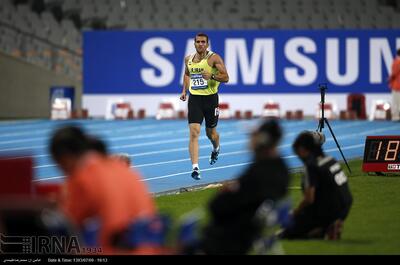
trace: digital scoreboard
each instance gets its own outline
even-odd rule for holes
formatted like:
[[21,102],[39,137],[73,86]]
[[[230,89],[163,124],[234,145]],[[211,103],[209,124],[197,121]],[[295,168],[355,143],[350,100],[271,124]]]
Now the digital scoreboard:
[[400,173],[400,135],[397,136],[367,136],[365,143],[364,156],[363,160],[362,169],[365,172],[387,172]]

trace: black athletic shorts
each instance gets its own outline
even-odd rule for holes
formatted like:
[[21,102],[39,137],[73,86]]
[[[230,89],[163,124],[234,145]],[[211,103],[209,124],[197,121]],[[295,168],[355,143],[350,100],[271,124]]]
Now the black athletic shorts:
[[205,118],[206,128],[213,128],[217,126],[219,114],[219,107],[218,109],[219,99],[217,92],[216,94],[204,96],[202,95],[190,95],[188,103],[188,120],[189,124],[192,123],[197,123],[202,124],[203,119]]

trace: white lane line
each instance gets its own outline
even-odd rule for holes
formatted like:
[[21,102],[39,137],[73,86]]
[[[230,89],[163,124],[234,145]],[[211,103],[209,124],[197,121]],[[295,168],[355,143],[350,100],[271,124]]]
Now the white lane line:
[[[108,149],[119,149],[137,147],[148,146],[164,144],[173,143],[183,142],[187,142],[189,140],[186,138],[180,138],[178,139],[168,140],[152,141],[143,143],[139,143],[126,145],[113,146]],[[41,146],[34,146],[27,149],[27,147],[16,148],[0,149],[0,152],[5,152],[25,150],[32,151],[32,149],[39,148],[44,148],[45,146],[43,145]],[[41,154],[43,155],[22,156],[18,156],[13,158],[21,158],[30,157],[35,158],[42,157],[46,157],[51,156],[48,154]],[[220,136],[225,136],[236,135],[239,133],[236,131],[229,131],[231,132],[221,133],[220,132]],[[179,148],[177,149],[168,149],[167,152],[171,151],[171,152],[184,150],[188,148]],[[153,152],[149,152],[144,155],[154,154],[162,152],[163,151],[155,151]],[[207,136],[202,136],[198,139],[200,140],[204,140],[208,139]],[[136,154],[138,155],[133,155],[136,156],[141,156],[144,154]]]
[[[166,140],[165,142],[161,141],[155,142],[147,142],[138,144],[113,146],[109,149],[127,148],[143,146],[152,145],[156,145],[166,143],[176,142],[187,141],[187,138],[183,139],[181,138],[182,139],[172,140]],[[36,145],[36,146],[9,148],[4,149],[0,149],[0,152],[6,152],[19,151],[24,150],[31,151],[34,149],[38,149],[45,148],[48,146],[46,145]],[[244,130],[238,129],[240,130],[226,133],[220,133],[221,136],[227,135],[238,134],[245,134]],[[361,122],[355,122],[356,125],[352,124],[351,125],[347,124],[341,125],[342,126],[337,126],[336,129],[341,128],[353,127],[358,125],[359,124],[364,124]],[[46,155],[42,155],[32,156],[36,158],[39,157],[44,157],[49,156],[47,153]],[[230,128],[232,124],[225,124],[225,126],[221,126],[222,129],[226,127]],[[202,140],[207,138],[206,136],[202,136],[198,139]],[[131,138],[127,135],[127,139]],[[160,127],[158,126],[151,126],[154,127]],[[293,124],[289,124],[293,126],[295,125]],[[139,125],[138,127],[134,127],[136,128],[140,127]],[[109,139],[112,141],[112,138]],[[165,134],[169,134],[171,133],[167,133]],[[19,157],[17,158],[21,158],[23,157]],[[118,130],[121,131],[122,129]]]
[[[174,135],[178,133],[189,133],[187,128],[179,130],[164,130],[167,129],[162,127],[161,132],[153,133],[143,133],[138,135],[113,137],[106,139],[112,142],[136,139],[159,137]],[[112,130],[107,130],[114,135],[121,132],[134,131],[148,129],[160,129],[160,126],[152,125],[146,126],[138,126],[130,128],[123,128]],[[36,137],[34,138],[16,139],[14,140],[0,141],[0,146],[1,144],[22,143],[27,142],[45,140],[49,137]],[[96,134],[97,136],[105,138],[104,135]],[[103,130],[101,134],[107,134]],[[167,127],[177,127],[172,125],[171,125]],[[227,126],[221,126],[222,129]]]
[[[237,167],[247,165],[253,163],[251,162],[244,162],[246,163],[241,163],[224,166],[211,168],[206,169],[202,169],[201,172],[208,171],[218,170],[228,168]],[[167,175],[155,177],[148,178],[141,180],[144,181],[148,181],[152,180],[168,178],[170,177],[188,174],[190,174],[193,172],[191,171],[186,171],[188,172],[184,172]],[[358,144],[360,145],[355,145],[343,148],[341,148],[342,150],[355,149],[364,146],[364,144]],[[337,148],[333,148],[325,151],[326,153],[330,152],[339,151]],[[290,155],[292,156],[286,156],[282,158],[284,159],[289,159],[297,157],[294,155]]]
[[[109,140],[110,142],[127,140],[132,139],[142,139],[156,137],[161,137],[165,136],[174,135],[178,133],[183,133],[187,131],[187,129],[183,129],[181,130],[169,131],[160,133],[146,134],[131,136],[111,137]],[[14,151],[29,150],[45,148],[48,146],[43,144],[41,145],[35,145],[27,147],[28,146],[10,148],[0,149],[0,152],[9,152]],[[4,141],[0,141],[0,144],[21,143],[25,142],[29,142],[43,140],[48,139],[45,137],[36,137],[36,138],[12,140]],[[138,126],[131,128],[121,128],[116,131],[120,132],[125,129],[125,131],[129,130],[130,131],[142,129],[147,128],[159,128],[159,126],[153,125],[146,125],[142,126]],[[130,145],[126,145],[114,146],[109,149],[128,148],[148,145],[152,145],[153,142],[146,143],[136,144]],[[355,127],[362,122],[357,122],[351,125],[346,124],[336,127],[338,128]],[[238,123],[234,124],[226,124],[219,127],[221,129],[233,127],[237,127]],[[305,122],[299,122],[295,124],[290,124],[286,127],[292,127]],[[240,134],[245,134],[244,129],[240,129],[236,132]],[[233,133],[220,133],[222,136],[231,134]],[[115,130],[109,130],[110,133],[115,133]],[[204,139],[207,138],[203,136],[199,139]],[[170,140],[173,141],[179,142],[179,140]],[[157,145],[160,142],[156,142]],[[48,156],[47,154],[43,156]]]
[[[114,135],[117,133],[125,132],[123,133],[141,130],[142,131],[148,129],[154,129],[158,128],[158,130],[160,126],[152,125],[145,125],[143,126],[132,126],[125,128],[117,128],[110,130],[99,131],[103,134],[107,135],[109,134]],[[40,134],[40,135],[54,131],[56,127],[55,128],[43,130],[41,131],[32,131],[28,133],[27,132],[21,133],[14,133],[6,135],[0,135],[0,137],[8,137],[28,135],[32,136],[32,134]],[[42,136],[42,137],[31,138],[19,139],[3,141],[0,141],[0,144],[17,143],[21,143],[30,141],[34,141],[45,140],[49,138],[47,137]],[[93,130],[96,128],[85,127],[86,132],[87,131]],[[167,127],[172,127],[172,125],[171,125]],[[96,133],[96,135],[97,135],[102,136]],[[91,134],[90,132],[87,133]]]
[[[132,157],[136,157],[153,155],[157,154],[174,152],[183,151],[187,151],[187,147],[182,147],[184,148],[179,148],[163,150],[147,152],[134,154],[128,156]],[[165,164],[180,162],[186,161],[191,159],[182,159],[178,160],[172,160],[161,162],[151,163],[139,165],[135,165],[131,167],[141,167],[158,165]],[[244,143],[249,141],[246,138],[245,140],[241,140],[226,142],[222,145],[227,146],[234,145]],[[221,154],[221,156],[228,155],[232,155],[246,153],[250,151],[246,150],[244,151],[240,151],[232,152]],[[35,169],[42,168],[55,167],[58,165],[54,164],[48,164],[46,165],[36,166],[34,167]],[[199,146],[199,150],[200,149],[210,148],[209,144],[205,144],[207,145],[203,145]],[[285,144],[287,145],[282,145],[278,147],[280,148],[284,148],[289,146],[292,144]],[[200,158],[201,159],[210,157],[208,156],[203,156],[198,158]],[[292,133],[288,135],[291,135],[296,133]]]
[[[110,141],[123,141],[123,140],[129,140],[129,139],[151,138],[151,137],[158,137],[158,136],[171,135],[171,134],[180,133],[180,132],[188,132],[188,129],[186,128],[181,130],[168,131],[162,129],[170,127],[176,127],[176,124],[163,124],[161,125],[163,128],[161,129],[163,131],[159,133],[145,134],[143,133],[141,135],[134,135],[134,136],[120,136],[120,137],[110,137]],[[139,130],[143,131],[147,129],[157,129],[160,130],[160,124],[155,125],[132,125],[124,128],[118,128],[118,129],[103,130],[103,131],[100,131],[102,134],[111,134],[111,135],[115,135],[115,133],[121,133],[121,132],[138,131]],[[46,132],[51,132],[53,129],[58,128],[56,126],[54,128],[45,129],[45,130],[32,130],[28,132],[25,131],[25,132],[22,133],[10,133],[11,134],[1,135],[0,133],[0,137],[22,136],[22,135],[29,135],[32,136],[32,134],[41,134]],[[24,139],[15,139],[15,140],[0,141],[0,144],[10,144],[10,143],[24,143],[24,142],[38,141],[47,139],[47,137],[24,138]],[[236,123],[223,124],[218,127],[219,129],[223,130],[224,128],[230,129],[231,127],[240,127],[249,123],[254,123],[254,121],[240,121]],[[86,126],[85,128],[90,130],[94,129],[95,125],[99,125],[99,123]],[[303,122],[292,123],[287,125],[287,127],[296,126],[302,123],[305,123]],[[102,135],[96,134],[101,137]],[[243,130],[243,129],[239,128],[239,130]],[[109,124],[104,124],[104,125],[109,125]],[[96,127],[100,127],[100,126],[96,126]]]
[[[87,126],[80,123],[69,122],[65,124],[74,124],[83,127],[86,131],[92,130],[96,130],[100,131],[105,134],[113,134],[122,132],[142,130],[151,129],[159,129],[160,126],[165,127],[176,127],[176,124],[159,124],[155,125],[155,124],[144,125],[130,124],[127,127],[126,124],[121,123],[121,125],[126,125],[122,127],[118,127],[118,124],[113,124],[114,129],[109,129],[111,122],[107,122],[94,124],[87,123]],[[30,130],[26,129],[22,132],[0,133],[0,138],[3,137],[24,136],[25,135],[31,136],[33,134],[41,134],[50,132],[61,126],[63,124],[45,124],[49,128],[41,129],[32,129]]]
[[[112,142],[115,141],[122,141],[132,139],[137,139],[167,136],[169,135],[189,131],[186,127],[185,129],[172,131],[164,131],[160,133],[145,134],[130,136],[111,137],[109,140]],[[126,128],[122,128],[102,131],[103,134],[112,134],[130,131],[134,131],[148,129],[159,129],[160,125],[143,125],[139,126],[130,126]],[[36,141],[42,141],[48,139],[47,137],[37,137],[33,138],[17,139],[14,140],[0,141],[0,144],[22,143]],[[6,135],[0,135],[0,137],[11,136],[20,136],[28,134],[29,135],[46,133],[51,131],[54,129],[46,129],[44,130],[36,130],[28,132],[18,133],[13,133]],[[219,129],[234,127],[238,127],[243,126],[249,123],[253,123],[256,121],[241,121],[231,124],[224,124],[219,126]],[[291,128],[307,121],[303,121],[301,122],[291,123],[284,127]],[[46,147],[43,145],[30,146],[29,149],[36,148],[41,148]],[[93,127],[100,124],[95,124],[93,125],[89,125],[85,128],[90,129],[94,129]],[[177,126],[174,124],[163,124],[167,127],[172,127]],[[8,150],[6,151],[14,151],[23,150],[23,148],[18,148],[20,149]],[[239,131],[243,131],[244,129],[239,128]]]
[[[135,157],[146,156],[165,153],[185,151],[187,150],[187,146],[183,148],[178,148],[161,150],[139,153],[130,155],[131,157]],[[178,140],[173,140],[159,141],[147,143],[142,143],[123,146],[126,147],[135,147],[147,145],[151,145],[164,143],[179,142],[183,139],[176,139]],[[245,140],[232,141],[224,143],[224,145],[228,145],[239,144],[248,142],[248,139],[243,139]],[[354,133],[356,134],[351,134],[347,135],[337,138],[338,141],[360,135],[359,133]],[[368,134],[380,131],[390,130],[390,127],[383,129],[376,129],[369,131],[363,132],[363,134]],[[42,168],[55,167],[55,164],[49,164],[33,167],[36,168]],[[162,162],[156,163],[152,163],[151,165],[174,163],[177,161],[173,160],[171,161]],[[290,137],[297,134],[297,132],[293,132],[286,135],[285,138]],[[199,149],[209,148],[209,144],[200,146],[199,145]],[[231,133],[221,134],[223,136],[235,134],[237,132],[229,132]],[[326,138],[326,142],[333,141],[333,137]],[[202,140],[206,139],[206,136],[203,136],[198,139]],[[50,155],[41,155],[41,157],[48,156]],[[352,127],[354,126],[346,125],[346,127]],[[280,146],[282,148],[290,145]],[[179,160],[178,162],[186,161],[184,160]],[[399,126],[392,126],[396,128]],[[117,149],[117,147],[111,149]],[[32,156],[36,158],[38,156]],[[20,158],[22,157],[17,157]]]
[[[176,135],[178,133],[183,133],[188,132],[187,128],[179,130],[170,131],[165,128],[172,127],[176,127],[176,124],[163,124],[167,126],[165,126],[155,125],[148,125],[132,127],[127,128],[123,128],[108,130],[108,132],[114,135],[117,131],[119,133],[123,131],[134,131],[148,129],[154,129],[161,130],[161,133],[151,133],[153,134],[143,133],[138,135],[130,136],[111,137],[107,140],[111,142],[115,141],[119,141],[133,139],[149,138],[156,137],[161,138],[164,136]],[[5,151],[5,152],[25,150],[30,150],[44,148],[48,145],[37,145],[2,149],[0,149],[0,152]],[[219,127],[221,130],[220,134],[225,135],[230,135],[234,133],[229,130],[233,127],[237,127],[236,124],[228,123],[230,124],[224,124]],[[0,144],[5,143],[30,142],[32,140],[26,139],[22,139],[18,140],[12,140],[0,142]],[[115,146],[110,148],[128,148],[133,146],[125,145],[121,145],[119,146]],[[48,139],[45,137],[40,138],[38,137],[34,140],[43,140]],[[239,129],[237,132],[240,134],[244,134],[244,132]],[[203,135],[200,139],[207,139]],[[147,142],[148,146],[153,142]],[[225,130],[231,132],[221,132]],[[141,144],[146,145],[146,142]]]
[[[186,158],[186,159],[173,160],[161,162],[151,163],[137,165],[133,165],[132,168],[140,168],[144,167],[162,165],[166,164],[177,163],[186,161],[190,161],[190,158]],[[219,157],[230,156],[239,154],[250,153],[250,151],[246,150],[244,151],[240,151],[224,153],[219,155]],[[211,156],[208,155],[206,156],[200,156],[199,159],[207,159]]]
[[0,152],[4,152],[19,151],[24,150],[28,151],[32,151],[34,149],[38,149],[47,147],[47,145],[37,145],[35,146],[27,146],[15,148],[10,148],[0,149]]
[[37,123],[45,120],[39,119],[37,120],[16,120],[4,121],[0,121],[0,126],[3,125],[7,126],[10,125],[24,125],[26,126],[28,124],[37,124]]
[[[109,134],[114,135],[117,133],[133,131],[151,129],[160,129],[160,124],[154,125],[145,125],[133,126],[133,125],[122,128],[111,129],[107,130],[99,130],[103,134]],[[6,134],[0,133],[0,137],[7,137],[22,136],[26,135],[31,136],[34,134],[38,134],[41,135],[52,131],[58,126],[53,126],[53,127],[41,130],[24,130],[24,132],[15,132]],[[48,137],[42,137],[26,138],[22,139],[18,139],[12,140],[0,141],[0,144],[23,143],[27,142],[36,141],[46,140]],[[256,122],[257,120],[251,121],[239,121],[236,123],[223,124],[219,126],[219,129],[223,129],[227,127],[239,127],[239,130],[244,130],[243,127]],[[149,138],[153,136],[146,136],[149,134],[144,134],[142,135],[113,137],[111,140],[114,141],[130,139]],[[93,130],[97,127],[103,127],[109,125],[109,123],[104,123],[102,124],[90,124],[84,127],[88,130]],[[303,121],[291,123],[284,127],[288,128],[300,125],[309,121]],[[163,127],[176,127],[176,124],[162,124]],[[153,134],[154,137],[161,136],[166,133],[165,132]],[[186,132],[188,128],[184,128],[186,129],[179,130],[179,132]],[[168,132],[169,135],[173,132]],[[49,125],[46,126],[50,127]]]
[[44,178],[40,179],[32,180],[32,182],[39,182],[44,181],[58,179],[62,179],[66,177],[64,176],[55,176],[53,177]]
[[[157,145],[167,143],[180,142],[184,141],[188,141],[188,139],[178,138],[180,139],[167,140],[153,141],[142,143],[123,145],[112,146],[110,149],[117,149],[122,148],[120,149],[127,148],[136,147],[152,145]],[[46,145],[36,145],[38,146],[22,147],[12,148],[0,149],[0,152],[21,151],[19,150],[30,150],[44,148],[48,146]],[[236,133],[237,132],[230,132],[226,133],[222,133],[222,135],[232,135]],[[203,136],[198,139],[203,140],[207,138],[206,136]]]
[[[132,157],[136,157],[153,155],[157,154],[175,152],[182,151],[186,151],[189,149],[186,147],[182,147],[184,148],[180,148],[161,150],[148,152],[138,153],[133,155],[129,155]],[[239,140],[237,141],[232,141],[224,143],[224,146],[234,145],[239,144],[245,142],[247,142],[247,140]],[[33,167],[36,168],[45,168],[57,166],[54,164],[47,164],[49,165],[44,165]],[[211,148],[209,144],[206,145],[203,145],[199,146],[199,149]],[[159,163],[164,163],[166,164],[171,162],[169,161],[165,161],[167,162],[161,162]],[[175,160],[172,160],[173,162],[174,164]],[[134,167],[137,167],[141,165],[138,165]]]
[[[177,176],[187,174],[189,174],[193,171],[186,171],[188,172],[184,172],[167,175],[142,179],[142,181],[148,181],[158,179],[168,178],[173,176]],[[217,167],[206,169],[202,169],[202,172],[205,171],[219,170],[220,169],[236,167],[250,164],[253,162],[246,162],[244,163],[234,164],[225,166]],[[66,177],[64,176],[54,176],[56,177],[40,178],[42,179],[33,180],[33,182],[38,182],[56,179],[61,179]],[[340,148],[343,150],[354,149],[365,146],[363,145],[365,144],[360,144],[356,145],[350,146],[344,148]],[[336,148],[332,148],[325,151],[326,153],[331,152],[340,151]],[[291,156],[286,156],[282,158],[284,159],[289,159],[297,157],[294,155],[289,155]]]
[[[38,123],[33,125],[35,126],[24,126],[24,128],[21,127],[17,128],[9,127],[7,131],[4,131],[0,129],[0,138],[3,137],[8,137],[19,136],[36,134],[42,134],[60,126],[68,124],[74,124],[81,125],[81,123],[76,122],[72,121],[60,122],[62,121],[58,121],[56,122],[52,122]],[[95,124],[91,124],[88,126],[98,127],[99,123]],[[13,132],[8,132],[8,131],[12,131]]]
[[[119,137],[115,137],[109,138],[113,141],[132,139],[149,138],[154,137],[161,136],[164,134],[171,134],[183,131],[185,132],[188,130],[186,129],[187,130],[173,131],[168,131],[168,133],[165,132],[161,133],[146,134],[130,136]],[[22,143],[27,142],[38,141],[42,141],[50,138],[46,137],[43,136],[41,137],[28,138],[11,140],[4,141],[0,141],[0,145],[1,144]],[[136,126],[135,128],[125,128],[121,128],[117,130],[118,133],[122,131],[130,131],[143,130],[143,128],[139,128],[139,130]],[[108,133],[103,132],[103,133],[108,134],[115,134],[115,130],[108,130]],[[150,129],[156,128],[157,127],[152,125]],[[51,129],[47,130],[45,132],[49,132],[53,130]],[[39,133],[35,132],[33,133],[37,134]],[[32,133],[29,134],[32,135]]]
[[[153,123],[157,120],[145,120],[142,122],[137,120],[133,121],[100,120],[94,121],[82,120],[74,121],[70,120],[64,121],[59,121],[39,120],[39,122],[33,122],[29,125],[13,126],[13,124],[8,125],[11,126],[6,128],[7,124],[2,124],[1,120],[0,122],[0,137],[7,135],[3,134],[8,132],[6,131],[11,131],[10,135],[20,135],[20,133],[24,135],[28,135],[30,131],[38,131],[38,132],[51,130],[52,128],[56,128],[68,124],[73,124],[84,127],[87,129],[95,129],[104,127],[106,129],[110,127],[109,125],[112,124],[118,129],[110,129],[104,131],[111,133],[115,133],[116,131],[131,130],[133,127],[136,130],[144,129],[159,128],[161,123],[161,126],[175,126],[179,120],[176,120],[176,122],[166,122],[168,123],[157,122],[157,124]],[[5,125],[3,128],[1,125]],[[42,127],[46,127],[45,129]],[[20,132],[16,132],[19,130]]]
[[20,143],[36,141],[41,141],[47,139],[46,137],[36,137],[36,138],[20,139],[16,140],[0,141],[0,145],[1,144],[7,145],[5,144]]
[[[170,177],[182,175],[188,175],[192,173],[192,171],[186,171],[188,172],[184,172],[167,175],[142,179],[142,181],[148,181],[152,180],[168,178]],[[253,163],[251,162],[246,162],[244,163],[235,164],[224,166],[218,167],[206,169],[202,169],[201,172],[217,170],[222,169],[235,167],[247,165]]]

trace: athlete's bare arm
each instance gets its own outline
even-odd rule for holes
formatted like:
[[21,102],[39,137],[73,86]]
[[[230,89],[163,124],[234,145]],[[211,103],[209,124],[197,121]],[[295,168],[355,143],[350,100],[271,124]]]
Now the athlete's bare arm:
[[[214,54],[209,58],[208,63],[211,67],[213,67],[217,68],[218,72],[218,73],[214,75],[213,79],[220,82],[224,82],[225,83],[229,81],[229,77],[224,63],[221,57],[217,54]],[[204,72],[203,74],[203,78],[207,80],[211,79],[212,75],[213,74]]]
[[183,76],[183,87],[182,92],[180,96],[180,100],[185,101],[186,101],[187,97],[187,91],[189,87],[190,79],[190,75],[189,71],[187,67],[187,63],[189,59],[190,56],[186,56],[188,57],[185,57],[185,72]]

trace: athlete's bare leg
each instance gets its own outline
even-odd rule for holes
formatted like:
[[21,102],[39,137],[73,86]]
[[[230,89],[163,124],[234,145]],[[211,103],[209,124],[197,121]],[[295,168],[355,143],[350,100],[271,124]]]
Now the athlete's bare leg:
[[216,129],[216,127],[212,128],[206,128],[206,133],[208,138],[211,142],[214,148],[214,150],[218,148],[220,143],[219,140],[219,135]]
[[217,132],[215,127],[213,128],[206,128],[206,132],[207,136],[210,140],[213,146],[213,150],[211,153],[211,155],[209,161],[211,165],[215,164],[218,159],[219,152],[220,150],[220,146],[219,135]]
[[192,164],[198,164],[199,151],[199,147],[198,140],[200,133],[201,125],[197,123],[191,123],[190,125],[189,123],[190,132],[189,151]]

